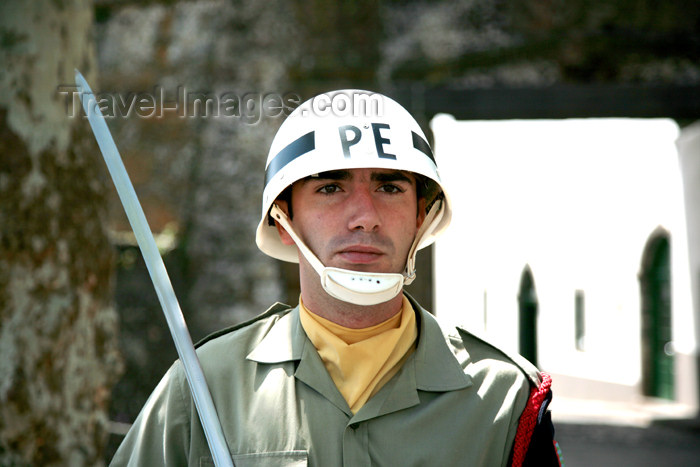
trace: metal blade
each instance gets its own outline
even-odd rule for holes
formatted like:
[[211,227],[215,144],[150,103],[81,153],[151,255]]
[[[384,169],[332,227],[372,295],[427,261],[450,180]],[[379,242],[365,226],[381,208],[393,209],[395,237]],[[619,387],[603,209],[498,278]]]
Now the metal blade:
[[82,105],[108,168],[140,248],[164,313],[180,359],[183,366],[214,462],[217,467],[233,466],[232,459],[199,361],[181,310],[168,275],[143,211],[113,139],[93,93],[83,75],[76,69],[75,77]]

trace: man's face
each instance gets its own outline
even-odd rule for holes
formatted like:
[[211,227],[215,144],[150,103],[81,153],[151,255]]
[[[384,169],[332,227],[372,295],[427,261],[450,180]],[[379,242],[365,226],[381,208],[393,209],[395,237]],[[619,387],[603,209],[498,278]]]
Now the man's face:
[[[404,269],[409,249],[424,218],[424,200],[417,200],[415,176],[409,172],[384,169],[351,169],[327,172],[298,181],[293,185],[291,199],[293,217],[291,221],[296,231],[325,266],[368,272],[400,273]],[[281,228],[280,234],[284,243],[290,245],[294,242]],[[280,206],[283,210],[288,211],[283,201]]]

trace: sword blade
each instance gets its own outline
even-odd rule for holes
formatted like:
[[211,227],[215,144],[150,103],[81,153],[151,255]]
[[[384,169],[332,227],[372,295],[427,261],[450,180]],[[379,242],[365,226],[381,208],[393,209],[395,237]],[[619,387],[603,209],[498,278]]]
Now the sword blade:
[[181,310],[168,275],[143,211],[108,127],[90,87],[80,72],[76,70],[75,77],[82,105],[101,151],[140,248],[164,313],[190,388],[214,462],[217,467],[233,467],[231,456],[199,361]]

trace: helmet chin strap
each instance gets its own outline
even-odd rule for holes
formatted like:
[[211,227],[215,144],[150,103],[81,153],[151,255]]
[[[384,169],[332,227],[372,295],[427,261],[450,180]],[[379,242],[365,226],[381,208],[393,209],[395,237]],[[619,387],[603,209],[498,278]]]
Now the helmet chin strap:
[[382,273],[364,272],[332,267],[325,267],[297,234],[291,224],[287,215],[274,203],[269,213],[280,223],[294,241],[300,251],[319,276],[324,290],[333,297],[349,303],[365,306],[380,304],[390,300],[400,294],[404,284],[408,286],[416,277],[415,258],[421,239],[432,231],[437,222],[433,222],[435,218],[442,215],[444,210],[440,209],[442,203],[438,200],[427,215],[418,231],[409,251],[406,267],[403,274],[397,273]]

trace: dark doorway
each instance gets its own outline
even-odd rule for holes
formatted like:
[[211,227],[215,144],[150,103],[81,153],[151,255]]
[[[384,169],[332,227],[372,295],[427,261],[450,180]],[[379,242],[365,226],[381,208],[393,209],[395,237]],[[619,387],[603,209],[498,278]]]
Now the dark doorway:
[[639,275],[641,294],[642,350],[642,385],[644,395],[669,399],[674,399],[674,363],[672,343],[671,296],[671,272],[670,239],[669,234],[664,230],[660,229],[650,236],[643,254],[641,271]]
[[538,303],[533,275],[529,265],[526,265],[521,276],[518,298],[519,310],[519,353],[533,364],[537,366],[537,325]]

